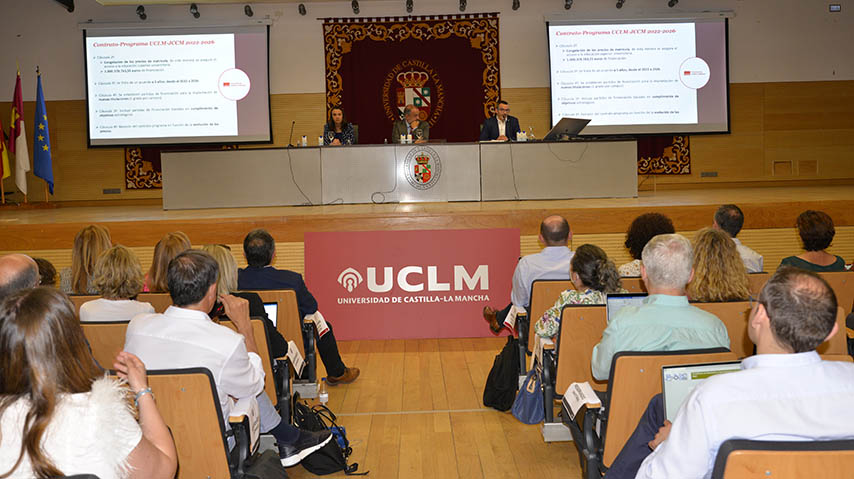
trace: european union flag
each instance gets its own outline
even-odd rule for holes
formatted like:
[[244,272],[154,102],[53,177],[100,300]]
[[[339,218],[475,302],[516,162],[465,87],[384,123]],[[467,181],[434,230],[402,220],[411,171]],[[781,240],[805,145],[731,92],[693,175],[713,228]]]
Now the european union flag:
[[42,86],[41,78],[39,73],[37,83],[37,89],[36,110],[34,123],[35,127],[34,138],[34,150],[33,159],[35,176],[44,179],[49,187],[50,194],[53,194],[54,188],[54,183],[49,135],[48,128],[48,120]]

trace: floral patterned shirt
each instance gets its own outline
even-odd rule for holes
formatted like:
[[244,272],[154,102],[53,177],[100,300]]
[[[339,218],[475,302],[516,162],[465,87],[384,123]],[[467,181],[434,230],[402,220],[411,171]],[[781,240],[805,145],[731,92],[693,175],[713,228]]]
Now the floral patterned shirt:
[[[539,318],[535,324],[535,333],[539,336],[545,338],[553,338],[559,331],[561,312],[564,305],[573,304],[605,305],[606,294],[602,292],[588,288],[583,292],[572,289],[563,291],[553,307],[549,309]],[[622,289],[618,292],[627,292]]]
[[641,275],[640,268],[641,264],[641,260],[634,260],[630,262],[619,266],[618,270],[618,274],[622,277],[640,277]]

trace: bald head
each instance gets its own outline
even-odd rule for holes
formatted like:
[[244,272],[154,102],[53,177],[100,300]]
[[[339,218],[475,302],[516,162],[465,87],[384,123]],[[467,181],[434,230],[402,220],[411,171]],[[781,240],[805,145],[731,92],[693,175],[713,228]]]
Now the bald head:
[[556,215],[547,217],[541,224],[540,231],[541,237],[546,246],[567,246],[570,235],[570,228],[566,219],[561,216]]
[[39,276],[38,267],[35,261],[27,255],[19,254],[10,254],[0,258],[0,302],[9,295],[20,290],[25,289],[33,288],[37,286],[39,281]]

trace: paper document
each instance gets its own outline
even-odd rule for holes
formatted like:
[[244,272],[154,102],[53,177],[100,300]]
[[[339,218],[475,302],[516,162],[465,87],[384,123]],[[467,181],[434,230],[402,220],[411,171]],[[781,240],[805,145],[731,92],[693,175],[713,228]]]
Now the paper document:
[[329,332],[329,328],[321,312],[319,310],[314,313],[304,317],[314,322],[317,332],[318,338],[322,338],[325,334]]
[[287,356],[294,368],[296,375],[299,376],[302,374],[303,369],[305,365],[305,362],[295,342],[291,340],[292,341],[288,341],[288,349]]
[[582,406],[598,407],[602,405],[598,396],[587,381],[582,383],[572,383],[567,389],[563,397],[563,402],[567,407],[573,420]]
[[512,305],[504,321],[504,325],[511,331],[515,331],[515,327],[517,315],[522,314],[526,314],[526,310],[517,308],[515,305]]

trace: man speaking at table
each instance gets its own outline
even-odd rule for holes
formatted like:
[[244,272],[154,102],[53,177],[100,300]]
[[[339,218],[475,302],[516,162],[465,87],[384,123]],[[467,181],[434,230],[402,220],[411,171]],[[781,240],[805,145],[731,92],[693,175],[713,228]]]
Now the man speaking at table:
[[481,128],[479,141],[489,141],[493,140],[506,141],[510,140],[514,142],[517,138],[517,134],[520,130],[519,122],[517,118],[509,115],[510,109],[509,103],[503,100],[498,100],[496,107],[496,114],[492,117],[485,120]]
[[404,107],[404,118],[394,123],[392,134],[392,143],[400,143],[401,136],[411,135],[414,143],[425,143],[429,138],[429,123],[420,120],[420,110],[415,106],[410,104]]

